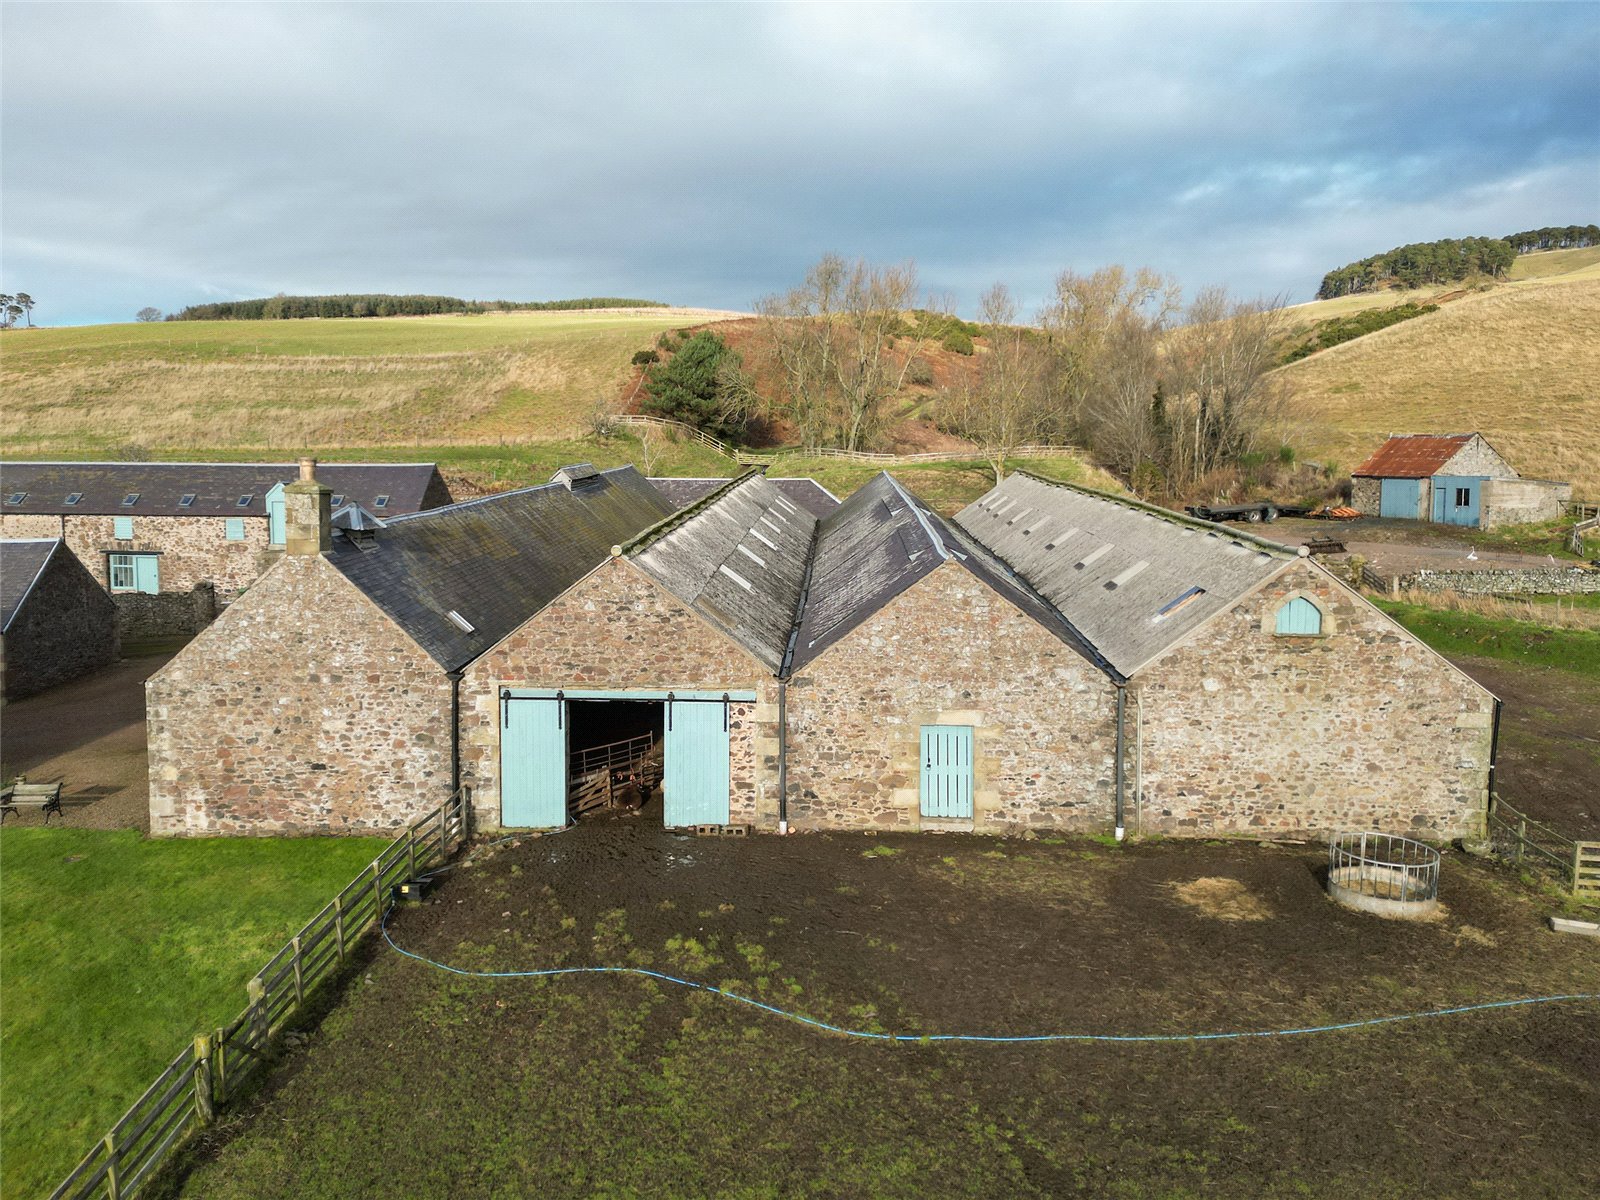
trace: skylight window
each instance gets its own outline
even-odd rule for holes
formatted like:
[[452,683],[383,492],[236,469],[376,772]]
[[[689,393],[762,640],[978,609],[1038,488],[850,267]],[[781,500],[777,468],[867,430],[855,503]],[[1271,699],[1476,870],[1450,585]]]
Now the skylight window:
[[1189,588],[1160,609],[1156,615],[1155,619],[1160,620],[1176,612],[1200,596],[1205,595],[1205,589],[1197,586]]
[[342,494],[335,494],[331,500],[331,506],[336,509],[344,506],[345,496]]
[[1075,564],[1075,569],[1083,569],[1097,561],[1113,548],[1111,544],[1107,543],[1086,555]]
[[725,565],[719,566],[719,573],[726,575],[737,584],[746,590],[751,590],[752,586],[750,582],[735,572]]
[[28,493],[24,491],[12,492],[7,498],[6,503],[9,505],[17,505],[22,503],[25,499]]
[[1111,580],[1106,582],[1104,586],[1106,590],[1113,591],[1135,578],[1149,566],[1147,561],[1139,561],[1123,571]]
[[456,610],[450,610],[447,614],[448,619],[465,633],[471,633],[475,632],[475,627]]
[[374,504],[374,509],[384,509],[388,507],[390,500],[390,495],[383,494],[376,497]]
[[236,503],[236,508],[247,508],[253,502],[253,494],[240,495]]
[[79,492],[73,492],[68,495],[65,500],[65,504],[69,506],[75,506],[79,504],[82,498],[83,493]]
[[765,567],[765,560],[758,556],[754,552],[743,546],[738,546],[739,551],[759,566]]
[[197,499],[197,494],[193,493],[184,493],[180,499],[178,507],[187,509],[193,507]]
[[133,492],[125,495],[121,502],[121,507],[131,507],[135,506],[140,498],[141,493]]

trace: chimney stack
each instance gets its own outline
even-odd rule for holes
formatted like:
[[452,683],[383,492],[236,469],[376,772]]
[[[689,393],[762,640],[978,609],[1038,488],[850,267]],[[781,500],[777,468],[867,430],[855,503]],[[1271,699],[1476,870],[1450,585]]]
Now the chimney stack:
[[285,554],[290,555],[315,556],[332,550],[331,489],[318,482],[315,476],[316,459],[303,456],[299,461],[299,479],[284,488]]

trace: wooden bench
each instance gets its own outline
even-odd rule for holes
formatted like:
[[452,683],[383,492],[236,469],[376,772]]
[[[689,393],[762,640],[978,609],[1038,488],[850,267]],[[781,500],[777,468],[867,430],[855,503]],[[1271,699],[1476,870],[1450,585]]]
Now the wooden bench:
[[62,785],[59,781],[54,783],[28,783],[24,777],[19,776],[10,784],[0,789],[0,824],[8,816],[18,814],[22,807],[41,807],[46,825],[51,815],[64,815],[61,800]]

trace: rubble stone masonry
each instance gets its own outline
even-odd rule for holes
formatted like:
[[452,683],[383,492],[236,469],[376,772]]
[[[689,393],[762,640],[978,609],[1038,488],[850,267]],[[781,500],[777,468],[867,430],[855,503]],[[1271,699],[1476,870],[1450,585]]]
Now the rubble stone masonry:
[[468,667],[461,683],[463,783],[472,786],[476,822],[480,829],[499,827],[500,688],[755,691],[757,704],[735,704],[730,715],[730,822],[775,826],[777,818],[776,779],[777,745],[775,683],[764,667],[626,559],[610,559]]
[[450,683],[442,668],[321,556],[286,557],[147,683],[151,832],[158,835],[204,834],[365,833],[396,830],[441,803],[450,793]]
[[118,651],[115,606],[74,556],[58,548],[33,586],[3,640],[5,698],[16,700],[99,669],[115,661]]
[[[1218,616],[1157,662],[1139,671],[1130,684],[1142,748],[1142,818],[1134,830],[1194,835],[1253,832],[1281,835],[1369,829],[1435,839],[1479,836],[1484,826],[1494,698],[1319,567],[1301,559],[1253,595]],[[1278,608],[1301,595],[1323,612],[1323,634],[1316,637],[1280,637],[1274,633]]]
[[[1014,834],[1030,829],[1110,829],[1114,818],[1115,688],[1101,671],[959,565],[948,562],[930,573],[796,673],[787,690],[789,820],[796,829],[898,829],[951,828]],[[971,823],[932,820],[920,816],[920,727],[925,724],[974,726],[974,818]]]

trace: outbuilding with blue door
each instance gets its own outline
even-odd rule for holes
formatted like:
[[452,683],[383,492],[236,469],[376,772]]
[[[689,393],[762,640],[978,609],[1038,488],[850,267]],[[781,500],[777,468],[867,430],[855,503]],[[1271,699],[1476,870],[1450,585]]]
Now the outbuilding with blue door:
[[1548,520],[1561,516],[1570,497],[1570,484],[1524,478],[1478,433],[1392,435],[1378,450],[1352,472],[1352,505],[1364,514],[1476,528]]

